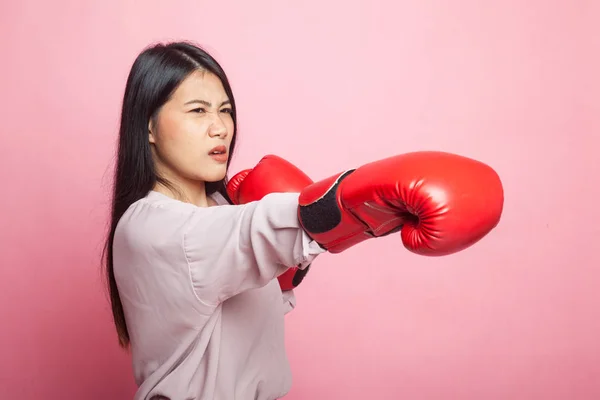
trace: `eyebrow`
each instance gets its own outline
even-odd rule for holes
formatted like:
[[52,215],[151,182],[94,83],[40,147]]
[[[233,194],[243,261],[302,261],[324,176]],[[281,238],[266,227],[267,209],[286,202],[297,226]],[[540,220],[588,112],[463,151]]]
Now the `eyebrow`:
[[[194,99],[183,104],[186,105],[197,103],[205,105],[208,107],[210,107],[213,105],[209,102],[204,100]],[[231,101],[229,100],[225,100],[219,105],[221,106],[231,104]]]

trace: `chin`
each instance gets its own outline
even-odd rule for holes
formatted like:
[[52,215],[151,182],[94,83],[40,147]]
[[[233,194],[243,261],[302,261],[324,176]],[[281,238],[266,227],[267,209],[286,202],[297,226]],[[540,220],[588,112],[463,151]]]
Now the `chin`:
[[224,179],[226,175],[226,171],[221,172],[223,173],[219,173],[207,174],[208,175],[202,177],[202,180],[205,182],[216,182],[220,181]]
[[221,164],[211,164],[207,164],[195,166],[195,170],[190,172],[193,179],[197,181],[210,182],[217,182],[222,180],[226,177],[227,171],[227,167],[225,163]]

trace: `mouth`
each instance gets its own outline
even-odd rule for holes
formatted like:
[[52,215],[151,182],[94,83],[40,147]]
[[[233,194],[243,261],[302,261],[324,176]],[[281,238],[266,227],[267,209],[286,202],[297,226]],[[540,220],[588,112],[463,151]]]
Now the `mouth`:
[[209,151],[209,156],[215,160],[221,163],[227,161],[228,157],[227,153],[227,149],[225,146],[221,145],[214,148]]

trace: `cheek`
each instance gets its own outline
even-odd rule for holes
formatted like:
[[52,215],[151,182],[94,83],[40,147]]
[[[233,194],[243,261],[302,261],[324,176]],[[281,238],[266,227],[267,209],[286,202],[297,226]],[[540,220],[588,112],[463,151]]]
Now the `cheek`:
[[181,121],[179,121],[175,118],[171,118],[170,115],[166,115],[159,121],[158,128],[158,136],[161,142],[165,144],[175,142],[182,136]]
[[193,119],[194,118],[180,118],[166,119],[162,125],[159,134],[162,138],[163,143],[170,148],[191,149],[195,148],[203,137],[203,132],[207,131],[201,122]]

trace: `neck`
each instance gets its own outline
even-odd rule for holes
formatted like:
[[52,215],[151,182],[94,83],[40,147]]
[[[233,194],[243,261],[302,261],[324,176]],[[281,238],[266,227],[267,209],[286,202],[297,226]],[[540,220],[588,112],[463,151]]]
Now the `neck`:
[[204,181],[183,181],[171,179],[167,179],[169,183],[169,186],[163,184],[159,182],[155,183],[154,190],[156,191],[183,202],[190,203],[200,207],[207,207],[212,205],[206,194]]

